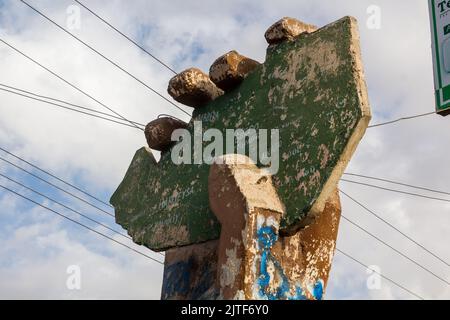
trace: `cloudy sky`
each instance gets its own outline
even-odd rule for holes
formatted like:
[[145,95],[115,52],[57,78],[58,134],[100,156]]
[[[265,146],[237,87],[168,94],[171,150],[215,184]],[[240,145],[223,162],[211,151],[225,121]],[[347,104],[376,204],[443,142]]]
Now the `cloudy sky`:
[[[232,49],[260,61],[264,61],[266,45],[263,32],[282,16],[291,16],[322,27],[346,15],[354,16],[359,20],[364,64],[374,118],[372,123],[433,111],[434,104],[430,33],[427,2],[422,0],[377,1],[355,0],[322,1],[290,0],[269,1],[119,0],[111,1],[83,0],[87,5],[178,71],[195,66],[207,71],[215,58]],[[125,299],[159,299],[163,266],[26,202],[0,189],[0,298]],[[135,151],[146,143],[142,131],[77,114],[0,91],[0,145],[107,201],[121,180]],[[48,22],[17,0],[0,0],[0,38],[18,48],[126,117],[146,124],[162,112],[188,120],[185,115]],[[383,127],[369,129],[347,171],[385,178],[442,190],[450,190],[449,150],[450,119],[434,115]],[[342,182],[341,188],[446,261],[450,261],[449,241],[450,203],[417,198]],[[367,265],[376,266],[381,273],[427,299],[450,299],[449,286],[343,220],[337,246]],[[79,37],[164,94],[171,73],[80,7],[80,28],[72,31]],[[105,111],[102,107],[22,57],[0,42],[0,83]],[[366,283],[369,275],[365,269],[337,252],[330,279],[326,299],[410,299],[414,297],[384,279],[377,290],[369,289]],[[343,213],[442,278],[450,280],[449,267],[410,242],[350,201],[343,197]],[[118,230],[112,218],[23,174],[0,160],[0,172],[37,189]],[[28,0],[59,24],[66,26],[75,2],[68,0]],[[75,215],[0,177],[0,183],[76,219]],[[81,267],[82,290],[69,290],[66,285],[68,266]],[[379,13],[379,28],[373,28],[373,12]],[[162,260],[162,256],[134,246],[152,257]],[[0,151],[0,157],[19,163],[15,159]],[[105,212],[112,209],[97,203]],[[82,220],[102,232],[108,232]],[[122,242],[119,235],[111,235]]]

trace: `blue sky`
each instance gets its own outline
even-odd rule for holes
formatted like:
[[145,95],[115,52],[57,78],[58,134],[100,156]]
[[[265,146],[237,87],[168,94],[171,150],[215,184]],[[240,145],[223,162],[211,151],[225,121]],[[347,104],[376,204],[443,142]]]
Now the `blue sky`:
[[[408,11],[402,9],[407,0],[391,1],[342,0],[333,2],[301,1],[230,1],[106,1],[91,0],[87,4],[177,70],[195,66],[207,71],[211,63],[222,54],[232,49],[263,62],[267,45],[263,35],[268,26],[283,16],[291,16],[320,27],[346,15],[353,15],[359,20],[363,58],[373,115],[373,123],[408,115],[432,111],[434,107],[429,24],[426,1],[407,1]],[[154,263],[28,204],[0,190],[0,238],[3,245],[0,249],[0,298],[124,298],[159,299],[162,268]],[[53,172],[107,201],[122,178],[136,150],[145,144],[144,136],[136,130],[62,111],[0,92],[0,145]],[[99,58],[38,16],[18,1],[0,0],[0,37],[14,44],[129,118],[144,123],[154,119],[160,113],[168,113],[188,121],[187,117]],[[450,172],[444,166],[450,161],[448,118],[433,116],[368,131],[347,171],[393,179],[444,190],[449,190]],[[341,188],[450,261],[449,243],[450,208],[448,204],[413,198],[341,183]],[[338,246],[370,265],[378,265],[383,273],[428,298],[445,299],[450,297],[449,289],[407,261],[342,221]],[[81,29],[74,31],[77,35],[165,94],[170,73],[81,9]],[[0,82],[95,108],[101,108],[0,44]],[[410,295],[384,281],[381,290],[367,290],[367,271],[337,253],[326,298],[331,299],[410,299]],[[443,276],[448,275],[448,269],[343,198],[343,213]],[[112,219],[0,163],[0,171],[42,191],[120,230]],[[59,23],[65,23],[71,1],[29,0]],[[65,286],[67,265],[81,264],[84,289],[70,292]],[[377,5],[380,9],[381,28],[374,30],[367,27],[369,5]],[[9,183],[16,190],[24,191]]]

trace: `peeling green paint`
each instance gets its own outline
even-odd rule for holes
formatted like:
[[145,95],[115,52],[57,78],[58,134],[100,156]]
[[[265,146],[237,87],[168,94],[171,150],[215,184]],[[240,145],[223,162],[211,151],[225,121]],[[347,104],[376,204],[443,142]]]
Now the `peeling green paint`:
[[[359,45],[355,19],[347,17],[308,35],[302,35],[296,40],[269,47],[266,62],[249,75],[238,88],[195,111],[188,130],[193,131],[193,121],[203,120],[203,129],[217,128],[225,134],[225,129],[249,128],[280,129],[280,169],[273,179],[279,195],[286,207],[286,214],[283,218],[281,227],[294,229],[304,221],[330,181],[338,179],[346,162],[342,159],[344,152],[349,159],[368,124],[370,113],[366,99],[366,91],[359,59]],[[155,250],[163,250],[168,248],[202,242],[220,237],[220,225],[209,208],[207,180],[209,172],[209,165],[174,165],[171,160],[170,152],[164,153],[158,164],[146,148],[138,150],[122,183],[112,197],[111,202],[116,210],[116,219],[132,236],[134,241]]]

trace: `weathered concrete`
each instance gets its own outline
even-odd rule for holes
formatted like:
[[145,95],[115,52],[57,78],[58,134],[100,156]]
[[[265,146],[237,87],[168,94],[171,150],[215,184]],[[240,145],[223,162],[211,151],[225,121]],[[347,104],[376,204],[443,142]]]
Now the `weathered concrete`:
[[212,65],[209,72],[210,79],[220,88],[226,92],[230,91],[239,85],[247,76],[251,72],[261,64],[256,61],[241,55],[235,51],[231,51],[226,54],[218,58]]
[[245,278],[248,273],[247,264],[250,258],[249,253],[249,246],[257,240],[247,233],[247,227],[251,222],[254,213],[259,211],[263,208],[278,216],[275,221],[278,221],[285,209],[272,185],[271,177],[266,175],[247,157],[240,155],[228,155],[217,160],[223,160],[221,164],[215,164],[211,166],[208,184],[210,207],[222,225],[220,237],[218,262],[219,268],[218,279],[221,297],[225,299],[251,299],[250,295],[245,294],[244,286]]
[[177,101],[190,107],[199,108],[214,100],[219,96],[223,95],[223,91],[216,86],[210,79],[208,75],[196,68],[190,68],[177,75],[170,80],[168,88],[168,93]]
[[[370,112],[360,54],[357,26],[355,19],[347,17],[316,31],[269,47],[265,63],[258,67],[233,91],[212,101],[202,108],[195,110],[188,129],[193,136],[193,121],[202,121],[203,129],[215,128],[222,132],[230,128],[256,128],[279,129],[280,139],[280,169],[271,179],[286,209],[280,221],[280,228],[284,236],[292,235],[303,228],[311,225],[323,213],[327,200],[334,192],[338,181],[364,133],[370,119]],[[135,242],[143,244],[155,250],[160,250],[218,239],[220,234],[220,225],[211,211],[207,194],[209,165],[176,165],[172,162],[170,152],[165,152],[158,164],[149,150],[144,148],[137,152],[123,181],[111,199],[116,211],[117,222],[127,229]],[[186,93],[182,89],[193,81],[180,79],[178,97]],[[207,146],[209,142],[203,142],[203,147]]]
[[168,250],[165,255],[165,260],[162,291],[161,296],[161,300],[214,300],[218,298],[219,291],[216,285],[218,240]]
[[174,118],[168,117],[162,117],[148,123],[145,129],[145,135],[147,142],[148,146],[152,149],[160,151],[165,151],[171,147],[175,143],[171,140],[171,136],[174,130],[179,129],[186,129],[188,126],[188,124],[180,120]]
[[216,164],[211,167],[209,179],[209,196],[212,208],[222,226],[220,239],[200,244],[171,249],[166,254],[162,294],[162,299],[194,300],[227,299],[293,299],[321,300],[324,296],[334,254],[339,225],[341,209],[337,189],[330,197],[322,214],[313,224],[290,237],[279,236],[279,223],[284,210],[271,181],[271,177],[257,167],[246,157],[233,155],[226,157],[222,164]]
[[322,299],[327,283],[335,248],[341,211],[338,192],[335,188],[319,218],[307,228],[290,237],[279,237],[280,221],[286,210],[278,197],[270,176],[242,156],[225,156],[221,164],[212,165],[209,178],[209,195],[211,208],[222,225],[218,254],[218,286],[220,290],[220,297],[224,299],[268,299],[273,300]]
[[304,23],[294,18],[284,17],[269,27],[265,34],[265,39],[270,45],[277,44],[286,40],[291,41],[297,37],[302,34],[314,32],[318,29],[316,26]]

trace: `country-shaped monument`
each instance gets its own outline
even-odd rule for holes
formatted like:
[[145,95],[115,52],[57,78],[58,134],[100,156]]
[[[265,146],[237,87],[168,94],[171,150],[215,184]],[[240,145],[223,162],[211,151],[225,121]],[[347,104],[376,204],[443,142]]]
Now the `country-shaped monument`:
[[[209,129],[216,129],[225,137],[227,129],[256,130],[266,129],[268,134],[273,130],[279,130],[279,164],[277,170],[272,176],[273,184],[284,207],[280,223],[280,235],[292,235],[315,222],[324,210],[326,202],[335,191],[337,184],[366,129],[370,120],[370,112],[360,53],[359,40],[356,19],[347,17],[319,29],[313,26],[293,23],[283,20],[265,33],[269,44],[265,62],[261,64],[249,62],[241,77],[225,77],[227,81],[217,77],[214,84],[207,76],[204,80],[204,101],[198,99],[192,103],[185,97],[185,104],[194,104],[195,109],[191,121],[185,127],[190,132],[193,139]],[[220,237],[220,224],[210,208],[208,192],[209,163],[195,163],[195,142],[191,142],[192,164],[174,164],[172,151],[187,141],[180,141],[175,144],[160,146],[165,148],[158,163],[148,146],[137,151],[123,180],[111,199],[116,215],[116,220],[132,237],[134,242],[144,245],[153,250],[159,251],[206,242]],[[193,69],[180,74],[183,85],[202,75]],[[266,159],[273,152],[272,141],[268,136]],[[181,86],[178,91],[171,93],[183,100],[183,94]],[[228,61],[219,61],[211,72],[225,72],[216,66]],[[271,165],[257,158],[260,169]],[[213,141],[201,141],[203,151]]]

